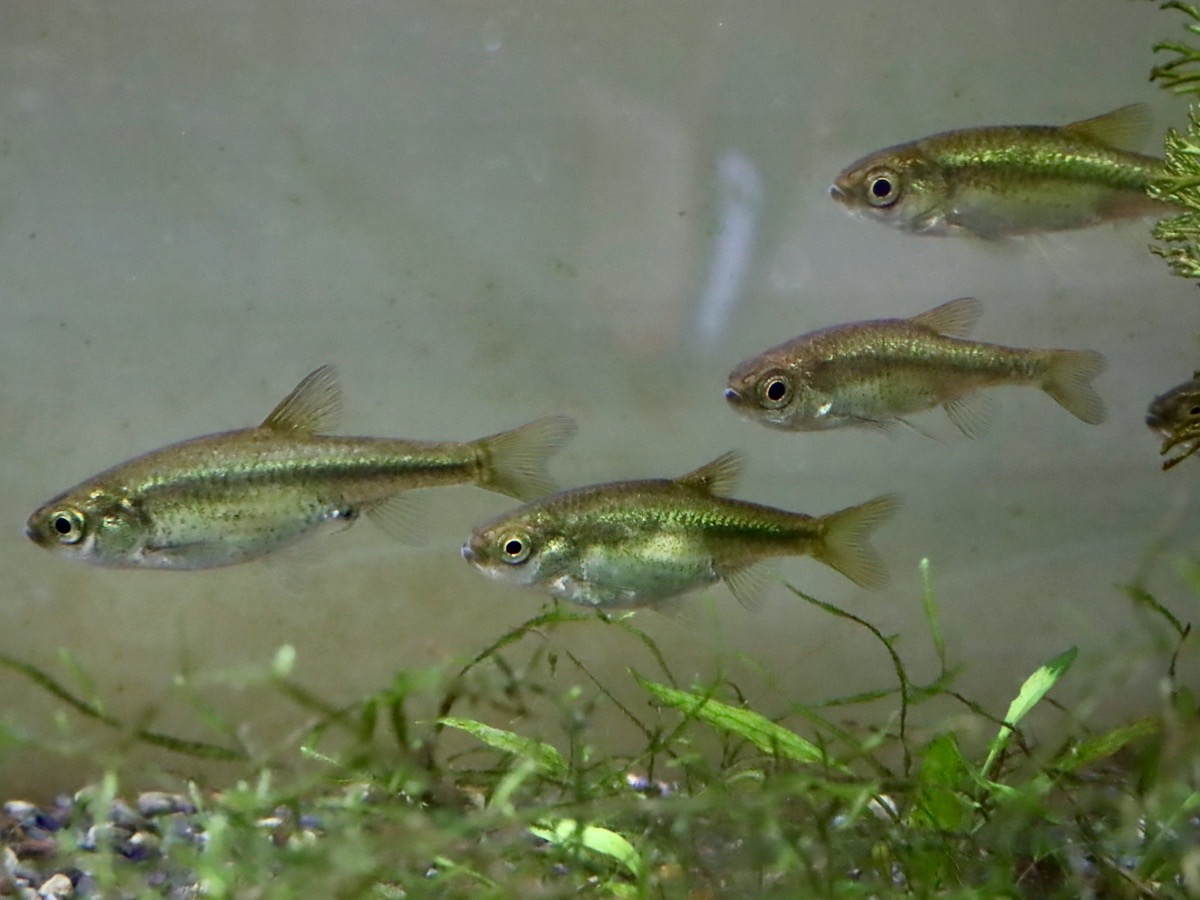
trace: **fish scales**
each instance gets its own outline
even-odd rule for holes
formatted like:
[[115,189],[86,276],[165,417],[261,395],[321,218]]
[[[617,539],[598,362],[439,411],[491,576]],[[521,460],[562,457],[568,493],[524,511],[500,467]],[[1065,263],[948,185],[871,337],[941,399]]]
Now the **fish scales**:
[[388,438],[327,435],[340,404],[340,389],[331,366],[310,373],[258,426],[199,437],[164,447],[110,468],[45,503],[26,521],[27,536],[46,548],[99,565],[178,569],[211,568],[260,557],[296,540],[325,523],[348,523],[365,513],[400,537],[411,526],[412,508],[401,495],[416,488],[470,484],[526,500],[554,489],[544,470],[547,459],[575,431],[572,419],[550,416],[512,430],[469,442],[421,441]]
[[631,608],[660,605],[688,591],[724,580],[744,606],[754,605],[761,587],[755,568],[758,562],[779,556],[812,555],[863,586],[879,586],[884,569],[866,543],[866,536],[894,510],[897,500],[888,496],[820,518],[726,497],[741,465],[737,454],[727,454],[680,478],[620,482],[577,488],[534,501],[477,528],[463,548],[463,556],[487,575],[545,591],[560,599],[598,608]]
[[778,428],[801,431],[822,430],[845,426],[889,427],[907,415],[943,405],[956,426],[972,437],[986,428],[990,413],[983,400],[970,396],[978,389],[1008,384],[1037,386],[1079,419],[1094,425],[1105,418],[1104,406],[1090,382],[1103,368],[1103,357],[1091,351],[1016,348],[966,339],[979,313],[978,300],[960,298],[908,319],[880,319],[834,326],[805,334],[746,359],[731,372],[724,396],[741,416]]
[[993,173],[1000,171],[1015,178],[1024,176],[1030,183],[1052,179],[1089,184],[1100,182],[1109,186],[1143,191],[1162,172],[1163,160],[1151,156],[1120,150],[1066,135],[1058,128],[1047,126],[997,126],[961,132],[948,132],[915,142],[917,147],[931,160],[961,175],[966,184],[993,183]]
[[625,484],[603,485],[563,492],[547,500],[540,521],[558,521],[563,528],[585,528],[596,541],[636,541],[639,536],[673,532],[685,536],[700,549],[729,563],[742,563],[762,557],[767,545],[776,547],[780,553],[792,552],[797,542],[817,540],[821,533],[818,521],[810,516],[733,499],[697,493],[673,480],[660,479]]
[[1149,116],[1145,106],[1133,105],[1064,126],[989,126],[947,131],[884,148],[858,160],[836,176],[829,195],[849,211],[913,234],[942,235],[961,232],[987,238],[1079,228],[1124,218],[1171,215],[1180,211],[1176,205],[1150,197],[1148,190],[1165,176],[1165,162],[1131,148],[1149,131]]

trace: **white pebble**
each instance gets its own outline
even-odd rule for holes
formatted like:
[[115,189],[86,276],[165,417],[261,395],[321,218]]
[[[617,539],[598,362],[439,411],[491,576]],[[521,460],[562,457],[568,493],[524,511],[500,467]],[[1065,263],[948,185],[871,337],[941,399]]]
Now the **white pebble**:
[[39,887],[38,892],[42,898],[67,898],[73,896],[74,890],[71,879],[61,872],[50,877]]

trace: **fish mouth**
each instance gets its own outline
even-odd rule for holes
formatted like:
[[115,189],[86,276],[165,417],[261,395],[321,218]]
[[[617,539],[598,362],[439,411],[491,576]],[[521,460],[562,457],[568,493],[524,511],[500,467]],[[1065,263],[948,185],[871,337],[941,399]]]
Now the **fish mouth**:
[[737,404],[741,402],[743,398],[741,394],[735,389],[731,387],[727,387],[724,391],[724,397],[729,403]]
[[851,205],[855,182],[853,177],[853,173],[844,171],[835,178],[829,189],[829,194],[832,199],[840,204],[847,206]]
[[474,563],[476,562],[476,555],[475,553],[468,543],[465,543],[461,548],[461,554],[464,559],[469,562]]

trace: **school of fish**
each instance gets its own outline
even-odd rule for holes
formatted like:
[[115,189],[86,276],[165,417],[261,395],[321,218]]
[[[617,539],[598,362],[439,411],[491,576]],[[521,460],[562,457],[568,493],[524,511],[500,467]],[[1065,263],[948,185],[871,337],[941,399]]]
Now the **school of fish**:
[[[888,494],[818,517],[734,499],[731,494],[744,460],[732,451],[680,477],[614,481],[556,492],[545,467],[577,427],[571,418],[553,415],[473,442],[440,442],[334,435],[342,392],[332,366],[314,370],[257,426],[194,438],[143,454],[97,474],[46,502],[26,520],[26,535],[38,545],[65,557],[110,567],[202,570],[266,557],[323,530],[347,527],[364,514],[400,540],[418,530],[413,489],[470,484],[527,502],[474,529],[460,554],[487,576],[594,609],[671,608],[690,592],[722,581],[746,607],[756,607],[768,582],[762,563],[778,557],[811,556],[865,589],[884,584],[887,569],[867,540],[899,507],[898,497]],[[839,324],[802,334],[740,362],[728,378],[724,399],[740,417],[777,429],[806,432],[851,427],[886,429],[898,424],[923,431],[910,417],[938,407],[969,438],[984,433],[991,417],[990,387],[1035,386],[1083,423],[1100,424],[1107,411],[1092,382],[1105,369],[1102,355],[1086,349],[1021,349],[969,339],[982,307],[965,296],[912,316]],[[837,175],[829,194],[849,211],[916,235],[968,234],[987,239],[1084,227],[1121,218],[1170,215],[1176,209],[1147,195],[1163,161],[1136,151],[1149,126],[1145,107],[1130,106],[1063,126],[995,126],[949,131],[872,152]],[[1146,423],[1164,436],[1162,454],[1182,448],[1162,465],[1167,469],[1200,450],[1200,382],[1199,377],[1153,400]]]

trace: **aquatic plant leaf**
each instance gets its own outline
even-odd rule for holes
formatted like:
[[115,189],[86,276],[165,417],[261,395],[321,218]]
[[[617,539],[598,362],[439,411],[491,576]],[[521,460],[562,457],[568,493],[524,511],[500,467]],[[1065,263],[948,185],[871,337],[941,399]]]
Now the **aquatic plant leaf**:
[[645,689],[661,702],[720,729],[745,739],[766,753],[798,762],[825,765],[841,771],[847,771],[844,767],[829,760],[824,750],[788,729],[751,710],[731,706],[704,695],[680,690],[642,678],[635,673],[634,678]]
[[623,865],[635,878],[641,878],[644,870],[644,863],[639,853],[623,835],[603,827],[594,825],[580,826],[576,820],[567,818],[554,823],[543,822],[529,828],[532,834],[554,845],[567,848],[584,847],[595,853],[610,857]]
[[942,674],[947,672],[946,656],[944,638],[940,623],[939,612],[932,583],[931,567],[929,558],[922,558],[919,564],[919,569],[922,587],[922,601],[925,614],[930,630],[932,640],[939,662]]
[[974,782],[972,769],[962,755],[954,735],[947,733],[938,736],[926,747],[918,774],[918,788],[909,820],[913,825],[941,830],[958,831],[965,829],[973,817],[975,805],[967,793]]
[[1056,762],[1054,768],[1060,772],[1072,772],[1111,756],[1131,742],[1156,734],[1159,729],[1158,721],[1151,718],[1142,718],[1113,729],[1103,734],[1087,740],[1067,750],[1061,759]]
[[1071,666],[1077,653],[1077,647],[1071,647],[1040,667],[1027,678],[1017,696],[1011,703],[1002,725],[997,735],[990,744],[989,753],[980,773],[982,778],[986,778],[996,760],[1007,744],[1015,727],[1045,695]]
[[568,764],[559,751],[552,745],[519,735],[513,732],[497,728],[472,720],[453,717],[443,717],[438,720],[438,724],[465,731],[494,749],[529,759],[546,774],[557,777],[565,776],[568,771]]

